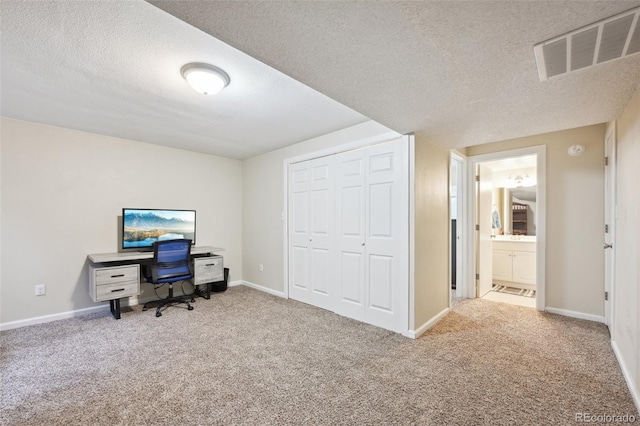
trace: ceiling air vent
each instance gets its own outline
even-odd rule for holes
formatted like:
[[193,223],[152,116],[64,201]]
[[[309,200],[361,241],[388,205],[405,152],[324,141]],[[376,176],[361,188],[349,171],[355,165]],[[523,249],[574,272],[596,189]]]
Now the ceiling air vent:
[[622,13],[535,45],[534,49],[540,80],[545,81],[560,75],[609,61],[622,58],[640,52],[640,6]]

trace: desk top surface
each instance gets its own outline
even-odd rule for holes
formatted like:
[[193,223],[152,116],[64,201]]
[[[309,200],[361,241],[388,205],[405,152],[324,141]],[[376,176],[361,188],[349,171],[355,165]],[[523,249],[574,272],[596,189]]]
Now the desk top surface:
[[[125,261],[131,261],[148,259],[152,259],[154,255],[153,251],[148,251],[144,252],[138,251],[131,251],[127,252],[107,253],[93,254],[89,254],[88,259],[93,263],[103,263]],[[193,246],[191,249],[191,255],[212,254],[225,251],[223,248],[208,246]]]

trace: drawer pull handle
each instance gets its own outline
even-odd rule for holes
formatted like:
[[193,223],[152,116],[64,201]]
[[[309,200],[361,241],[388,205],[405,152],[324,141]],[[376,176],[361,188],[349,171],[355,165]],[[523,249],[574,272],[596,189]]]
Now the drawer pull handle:
[[209,263],[211,264],[205,264],[205,266],[214,266],[217,264],[213,263]]
[[124,277],[126,275],[122,274],[117,274],[119,275],[111,275],[111,279],[112,278]]
[[126,290],[123,288],[119,289],[117,289],[111,290],[112,293],[116,292],[120,292]]

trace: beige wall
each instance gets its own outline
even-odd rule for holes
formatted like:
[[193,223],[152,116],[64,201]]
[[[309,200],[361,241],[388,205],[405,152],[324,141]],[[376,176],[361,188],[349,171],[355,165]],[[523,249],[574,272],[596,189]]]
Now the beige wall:
[[[547,210],[546,215],[546,307],[571,311],[600,317],[604,316],[604,260],[603,256],[604,192],[604,137],[605,125],[602,124],[482,145],[467,148],[467,155],[471,156],[539,145],[546,145]],[[585,154],[576,158],[569,156],[566,149],[573,144],[583,144],[586,148]]]
[[617,204],[617,215],[615,237],[615,279],[613,333],[614,347],[617,347],[620,361],[627,373],[627,380],[640,410],[640,277],[638,265],[640,261],[639,243],[640,235],[640,209],[639,205],[640,179],[640,88],[635,94],[624,112],[617,122],[617,186],[616,190]]
[[414,311],[413,324],[409,324],[414,331],[418,329],[449,306],[448,270],[449,266],[449,197],[448,193],[449,163],[449,151],[436,146],[418,134],[415,138],[415,253],[414,266],[415,270]]
[[[123,207],[197,209],[197,244],[225,247],[225,265],[231,268],[231,279],[240,279],[242,268],[242,198],[242,165],[240,161],[82,132],[2,118],[1,170],[2,248],[1,305],[0,322],[4,323],[96,306],[88,296],[87,254],[118,251],[118,217]],[[47,295],[34,297],[35,284],[46,284]],[[154,291],[149,285],[143,284],[143,298]]]
[[[284,160],[290,158],[335,146],[389,133],[389,129],[373,121],[369,121],[346,129],[315,138],[259,156],[248,159],[243,162],[243,266],[243,280],[259,285],[278,292],[284,292],[283,225],[284,179],[283,168]],[[260,263],[264,266],[263,272],[259,272]]]

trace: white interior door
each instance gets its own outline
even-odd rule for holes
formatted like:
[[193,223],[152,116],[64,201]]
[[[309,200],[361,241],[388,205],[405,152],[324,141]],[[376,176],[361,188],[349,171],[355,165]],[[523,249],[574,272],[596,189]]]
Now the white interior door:
[[290,297],[299,301],[332,310],[335,296],[332,260],[334,232],[333,155],[295,164],[290,167],[290,243],[289,286]]
[[310,202],[309,198],[310,186],[310,161],[290,165],[289,173],[289,257],[289,297],[302,302],[311,303],[311,294],[309,280],[310,261],[309,256],[310,238]]
[[400,141],[374,146],[366,150],[366,172],[365,215],[367,222],[365,248],[366,259],[365,288],[365,299],[366,303],[365,316],[366,322],[392,330],[398,330],[402,324],[400,315],[402,311],[401,288],[402,273],[401,255],[402,251],[401,242],[402,220],[407,220],[400,217],[402,196],[402,153]]
[[479,229],[477,232],[478,250],[477,256],[478,260],[476,272],[479,276],[476,297],[481,297],[488,293],[492,287],[492,241],[491,237],[492,223],[492,194],[493,190],[492,175],[492,170],[483,164],[479,164],[478,169],[479,182],[478,183],[478,204],[477,209],[478,213],[477,222]]
[[336,232],[336,275],[337,289],[336,312],[342,315],[364,321],[365,292],[365,246],[366,242],[365,227],[365,150],[356,150],[335,155],[336,220],[335,224]]
[[334,237],[334,156],[329,156],[312,160],[310,167],[310,182],[309,205],[310,210],[309,267],[310,303],[323,309],[334,310],[335,284],[333,263]]
[[614,295],[614,267],[615,247],[614,243],[615,219],[615,171],[616,161],[615,138],[615,126],[607,135],[605,141],[605,156],[607,160],[605,167],[605,228],[604,239],[605,273],[605,291],[607,296],[604,303],[605,311],[605,322],[612,330],[613,324],[612,302]]
[[289,296],[294,299],[387,329],[403,332],[407,327],[407,276],[408,263],[404,249],[408,239],[406,203],[407,180],[403,165],[403,149],[402,140],[289,165],[289,191],[288,195],[289,215]]

